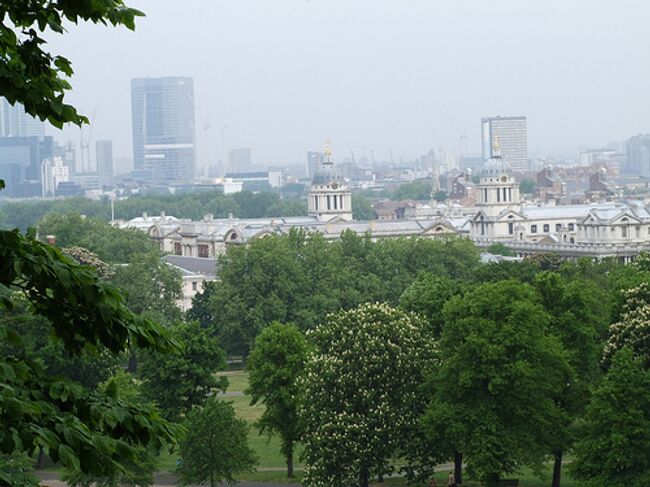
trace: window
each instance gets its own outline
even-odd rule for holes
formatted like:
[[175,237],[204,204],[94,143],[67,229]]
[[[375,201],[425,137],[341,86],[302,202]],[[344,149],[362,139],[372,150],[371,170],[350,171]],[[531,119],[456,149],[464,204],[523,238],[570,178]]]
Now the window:
[[234,232],[233,232],[230,237],[230,240],[233,241],[237,239],[237,234]]
[[331,208],[331,199],[330,195],[327,195],[327,209],[330,210]]
[[622,226],[621,229],[623,238],[627,238],[628,236],[628,227],[626,226]]
[[513,222],[509,222],[508,225],[508,231],[509,235],[513,235],[514,233],[514,224]]
[[319,198],[318,196],[314,196],[315,206],[315,210],[318,210],[319,208]]
[[192,282],[192,289],[193,291],[197,291],[197,282]]
[[569,223],[568,226],[569,231],[574,231],[575,225],[573,223]]
[[575,243],[575,240],[572,236],[570,239],[570,243],[573,244]]
[[560,231],[562,226],[560,223],[557,223],[555,226],[555,231]]
[[174,253],[177,255],[182,255],[182,248],[181,243],[176,242],[175,244],[174,242]]
[[550,231],[550,227],[549,224],[544,224],[543,227],[543,232],[547,233],[548,232]]
[[208,258],[209,256],[209,249],[208,245],[204,244],[199,244],[198,247],[198,257],[204,258]]
[[497,198],[497,202],[500,202],[501,201],[500,196],[500,191],[498,187],[496,190]]
[[507,197],[506,192],[507,194],[507,188],[503,188],[503,200],[506,201],[507,201]]
[[537,225],[531,225],[531,233],[533,234],[537,233]]

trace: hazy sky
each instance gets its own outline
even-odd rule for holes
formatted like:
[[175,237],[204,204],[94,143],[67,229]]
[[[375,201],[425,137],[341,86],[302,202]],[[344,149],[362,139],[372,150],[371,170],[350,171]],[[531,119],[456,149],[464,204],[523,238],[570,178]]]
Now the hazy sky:
[[[230,148],[251,146],[255,160],[262,164],[302,162],[306,151],[321,148],[325,139],[332,138],[335,156],[344,157],[352,148],[358,158],[373,149],[377,159],[388,159],[389,148],[397,157],[412,158],[435,146],[458,150],[461,135],[467,135],[469,153],[479,153],[480,117],[490,115],[527,115],[529,120],[529,149],[531,154],[574,153],[579,145],[597,146],[650,130],[650,2],[643,0],[131,0],[126,3],[147,12],[134,32],[91,25],[70,28],[70,34],[52,41],[53,48],[71,59],[76,72],[70,97],[89,116],[96,110],[93,139],[113,138],[116,156],[131,156],[130,78],[144,76],[186,75],[195,78],[197,140],[200,163],[213,163],[222,156],[221,127],[228,126],[226,145]],[[68,130],[58,138],[78,140],[78,131]]]

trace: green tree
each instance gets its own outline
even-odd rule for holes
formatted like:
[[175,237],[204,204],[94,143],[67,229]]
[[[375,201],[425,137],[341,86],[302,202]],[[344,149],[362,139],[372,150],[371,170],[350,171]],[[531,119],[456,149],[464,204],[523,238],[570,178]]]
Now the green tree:
[[593,395],[592,401],[587,410],[583,434],[575,449],[575,457],[571,469],[574,477],[586,485],[592,486],[631,487],[644,487],[650,484],[650,407],[650,373],[629,349],[622,349],[612,356],[612,363],[603,381]]
[[533,193],[535,189],[536,185],[535,181],[528,179],[524,179],[520,181],[520,190],[522,194],[533,194]]
[[432,196],[432,186],[430,181],[414,181],[412,182],[406,183],[399,185],[392,194],[391,199],[399,201],[400,200],[408,199],[417,200],[430,200]]
[[445,191],[438,191],[433,194],[433,199],[438,202],[444,202],[448,197],[448,193]]
[[312,329],[328,313],[342,309],[350,309],[366,302],[386,302],[395,306],[404,291],[420,273],[427,272],[459,279],[469,279],[478,264],[478,250],[468,239],[437,240],[421,238],[386,239],[374,242],[367,236],[361,236],[351,231],[343,232],[339,240],[328,243],[322,235],[292,230],[288,235],[267,237],[255,240],[246,246],[231,246],[219,262],[220,279],[196,301],[202,305],[197,312],[203,324],[221,338],[221,342],[230,353],[247,354],[256,336],[265,326],[274,321],[294,323],[301,331]]
[[250,448],[247,443],[248,426],[244,420],[236,418],[235,412],[231,404],[212,397],[207,401],[203,407],[192,409],[184,423],[187,433],[180,443],[180,457],[176,472],[179,484],[183,486],[195,483],[203,483],[209,481],[211,487],[215,487],[223,480],[233,483],[235,474],[251,471],[257,462],[254,452]]
[[444,321],[442,311],[445,304],[452,297],[463,293],[463,286],[459,282],[449,278],[428,273],[423,273],[406,289],[400,298],[400,307],[405,310],[417,313],[426,318],[429,323],[431,332],[435,337],[439,337],[442,332],[444,325]]
[[456,468],[456,481],[462,483],[460,468],[464,457],[470,474],[486,482],[488,486],[495,485],[502,475],[512,473],[524,465],[540,467],[547,454],[548,438],[562,421],[562,412],[553,400],[555,393],[568,376],[568,366],[560,342],[548,333],[550,317],[539,303],[534,289],[517,281],[505,281],[481,285],[462,296],[453,297],[444,307],[445,326],[439,344],[441,364],[430,377],[431,401],[424,419],[432,441],[443,456],[454,457]]
[[304,336],[294,325],[275,322],[263,330],[257,337],[253,348],[248,358],[247,367],[249,371],[249,386],[248,393],[252,395],[251,406],[261,401],[265,406],[265,410],[257,425],[261,433],[278,434],[281,439],[281,449],[287,465],[287,477],[293,477],[293,458],[296,443],[299,439],[300,431],[297,414],[299,390],[297,381],[304,368],[307,352],[307,346]]
[[565,413],[565,422],[560,424],[551,437],[550,449],[553,454],[554,464],[552,487],[560,487],[562,462],[564,452],[571,448],[575,438],[575,424],[582,416],[589,402],[591,390],[595,387],[601,377],[600,357],[610,312],[607,296],[601,289],[592,282],[581,280],[565,281],[559,273],[543,272],[536,276],[535,285],[542,298],[542,304],[551,317],[549,331],[558,338],[567,352],[572,371],[571,377],[556,391],[555,402]]
[[73,73],[70,61],[62,56],[52,56],[46,49],[47,45],[46,38],[53,34],[65,34],[67,22],[76,24],[82,21],[105,24],[123,25],[133,30],[135,26],[135,17],[144,15],[135,9],[127,8],[121,0],[105,0],[82,5],[64,2],[52,2],[45,0],[35,0],[27,10],[23,2],[4,2],[2,8],[2,22],[0,26],[0,44],[3,55],[0,64],[2,71],[0,78],[0,92],[11,104],[19,103],[24,106],[26,112],[43,120],[47,120],[56,127],[62,128],[64,124],[71,122],[78,125],[88,122],[87,118],[77,113],[74,107],[64,102],[64,93],[71,88],[68,80]]
[[[154,473],[157,466],[158,451],[152,448],[139,447],[135,451],[135,456],[121,463],[121,472],[104,477],[98,477],[76,471],[65,472],[62,476],[62,480],[74,487],[147,487],[154,484]],[[133,402],[140,402],[144,400],[141,393],[139,384],[132,375],[124,371],[118,371],[106,381],[99,385],[99,390],[118,399]]]
[[147,316],[163,324],[169,324],[181,319],[181,311],[176,302],[182,297],[182,276],[179,270],[170,266],[161,260],[160,252],[156,250],[145,253],[132,254],[127,265],[116,266],[112,282],[123,290],[127,297],[127,304],[133,312]]
[[540,271],[539,267],[534,263],[528,260],[521,261],[509,261],[493,262],[481,265],[476,268],[471,279],[473,281],[477,283],[490,282],[495,282],[504,280],[515,279],[528,284],[533,284],[536,274]]
[[151,352],[142,354],[138,374],[142,381],[142,393],[144,397],[158,405],[166,418],[176,421],[183,417],[192,407],[202,405],[210,395],[227,388],[227,378],[214,376],[217,371],[225,369],[225,354],[219,346],[218,340],[210,335],[195,322],[176,324],[172,330],[172,335],[181,346],[181,351],[177,354],[168,354]]
[[501,243],[495,243],[490,245],[487,249],[488,252],[492,254],[497,255],[513,257],[516,255],[512,249]]
[[393,470],[390,460],[397,451],[409,452],[413,443],[418,441],[420,432],[418,418],[425,408],[425,397],[419,392],[423,379],[433,365],[434,340],[425,332],[426,326],[418,316],[381,304],[366,304],[355,309],[328,316],[324,323],[308,334],[314,348],[307,361],[302,387],[300,417],[304,425],[303,440],[305,447],[306,474],[303,482],[308,486],[337,486],[356,485],[367,487],[372,474],[380,476]]
[[108,222],[98,219],[85,217],[78,214],[61,215],[49,214],[38,223],[38,233],[43,237],[50,234],[55,236],[57,244],[62,247],[70,247],[77,246],[85,248],[94,253],[102,260],[111,263],[127,263],[133,255],[143,253],[157,251],[157,248],[144,232],[136,229],[122,229],[112,226]]
[[374,212],[371,204],[368,199],[361,195],[354,194],[352,197],[352,212],[355,220],[367,221],[375,218]]
[[[42,448],[54,461],[59,461],[68,469],[95,475],[108,475],[121,469],[121,464],[131,458],[138,447],[155,447],[166,441],[173,441],[174,429],[159,417],[153,408],[120,400],[106,393],[90,391],[70,381],[49,376],[39,362],[24,356],[22,339],[0,320],[0,343],[10,343],[16,350],[0,357],[0,456],[19,459]],[[130,342],[134,347],[172,349],[173,345],[156,324],[133,315],[124,305],[123,297],[116,288],[101,281],[90,268],[79,266],[60,252],[13,231],[0,231],[0,286],[3,296],[0,300],[0,311],[10,309],[12,291],[24,292],[35,313],[47,319],[51,323],[52,336],[61,341],[68,352],[79,355],[104,350],[119,354]],[[27,9],[24,2],[2,2],[0,26],[0,94],[13,104],[21,103],[29,114],[60,127],[69,122],[80,125],[88,120],[63,101],[65,92],[70,89],[71,64],[66,58],[48,53],[45,37],[66,32],[65,27],[84,21],[124,26],[133,29],[135,17],[143,14],[125,6],[121,0],[105,0],[83,3],[34,0]],[[24,481],[23,474],[10,469],[3,461],[1,475],[4,483],[15,485]],[[0,190],[4,189],[4,181],[0,180]]]

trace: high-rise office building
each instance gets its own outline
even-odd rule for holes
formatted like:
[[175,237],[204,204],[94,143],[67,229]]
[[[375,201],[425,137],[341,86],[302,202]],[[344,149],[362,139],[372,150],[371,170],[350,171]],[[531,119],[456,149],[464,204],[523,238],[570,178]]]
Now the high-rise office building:
[[625,162],[621,168],[621,172],[628,175],[635,175],[650,178],[650,133],[633,137],[629,139],[626,145],[627,149],[626,150],[627,153]]
[[193,79],[186,77],[163,77],[161,78],[139,78],[131,80],[131,94],[134,172],[144,178],[159,182],[169,181],[190,180],[195,176],[195,125]]
[[313,178],[314,174],[318,168],[324,161],[324,154],[321,152],[311,151],[307,151],[307,157],[306,174],[308,178]]
[[250,148],[240,148],[238,149],[233,149],[228,152],[228,156],[229,166],[228,165],[229,172],[246,172],[252,170],[252,153]]
[[527,117],[523,116],[506,117],[499,116],[482,118],[482,155],[485,161],[493,156],[493,147],[500,147],[502,157],[507,161],[514,172],[522,172],[528,169]]
[[0,178],[6,182],[6,189],[0,195],[10,197],[31,197],[43,195],[43,162],[52,158],[54,145],[52,137],[48,136],[44,137],[32,136],[28,137],[0,137]]
[[11,105],[5,98],[2,98],[0,114],[0,135],[4,137],[27,137],[36,136],[43,137],[45,133],[45,123],[33,117],[25,112],[24,107],[20,104]]
[[96,152],[97,174],[101,184],[111,183],[114,173],[112,140],[98,140],[96,143]]

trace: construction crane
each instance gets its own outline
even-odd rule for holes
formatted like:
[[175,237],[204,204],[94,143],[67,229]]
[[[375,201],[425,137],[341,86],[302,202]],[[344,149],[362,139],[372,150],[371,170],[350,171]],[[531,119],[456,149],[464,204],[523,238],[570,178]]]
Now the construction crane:
[[80,146],[81,172],[90,172],[90,166],[91,162],[90,153],[90,145],[94,128],[94,124],[96,117],[97,109],[93,109],[93,114],[89,121],[90,129],[86,138],[84,134],[83,124],[80,128]]

